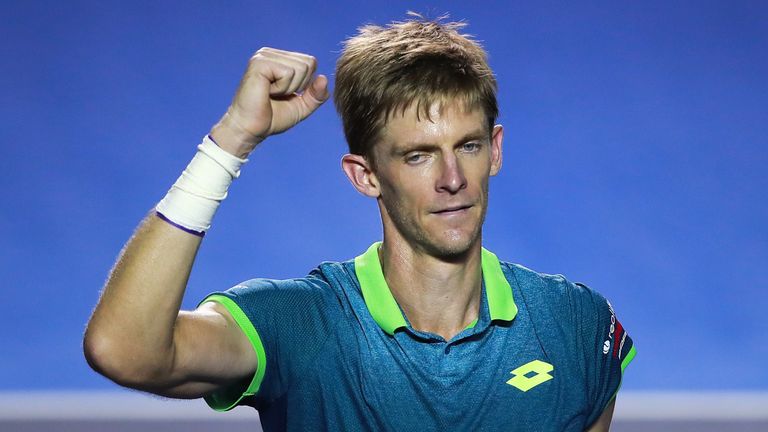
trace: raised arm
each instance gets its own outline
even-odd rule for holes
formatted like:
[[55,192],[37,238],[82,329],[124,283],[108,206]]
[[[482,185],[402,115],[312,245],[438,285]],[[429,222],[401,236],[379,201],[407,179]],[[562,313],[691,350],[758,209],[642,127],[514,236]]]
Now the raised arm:
[[[199,397],[220,387],[252,375],[256,369],[256,356],[249,342],[227,311],[211,302],[189,312],[179,310],[188,279],[202,237],[181,220],[169,215],[163,221],[154,210],[141,224],[124,248],[111,272],[85,333],[84,348],[86,359],[95,370],[122,385],[166,396],[188,398]],[[266,137],[285,131],[311,114],[328,98],[327,79],[321,75],[314,77],[316,62],[312,56],[262,47],[251,59],[230,107],[210,134],[213,141],[230,155],[243,159]],[[206,184],[207,178],[194,177],[197,186]],[[174,212],[185,212],[176,198]],[[216,201],[207,222],[215,210]]]

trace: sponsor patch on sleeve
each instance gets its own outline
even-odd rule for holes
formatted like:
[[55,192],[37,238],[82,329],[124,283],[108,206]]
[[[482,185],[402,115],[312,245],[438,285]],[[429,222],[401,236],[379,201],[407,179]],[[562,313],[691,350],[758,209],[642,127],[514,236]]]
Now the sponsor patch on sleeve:
[[621,359],[626,353],[624,349],[627,341],[627,335],[621,323],[617,319],[612,305],[607,300],[607,305],[611,315],[610,318],[610,325],[608,329],[607,339],[603,343],[602,351],[605,356],[611,353],[613,358]]

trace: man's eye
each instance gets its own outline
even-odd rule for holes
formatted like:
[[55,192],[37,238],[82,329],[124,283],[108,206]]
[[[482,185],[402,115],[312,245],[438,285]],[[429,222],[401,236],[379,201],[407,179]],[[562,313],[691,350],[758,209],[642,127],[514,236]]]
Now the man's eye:
[[424,154],[420,153],[415,153],[406,156],[406,162],[410,164],[418,163],[424,160],[425,156]]
[[473,142],[469,142],[462,145],[462,151],[467,152],[474,152],[479,151],[481,147],[480,143]]

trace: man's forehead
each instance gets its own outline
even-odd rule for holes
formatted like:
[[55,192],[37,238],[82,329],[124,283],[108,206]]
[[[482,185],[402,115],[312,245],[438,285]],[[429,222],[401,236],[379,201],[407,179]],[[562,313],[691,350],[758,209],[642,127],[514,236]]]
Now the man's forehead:
[[412,101],[395,106],[386,112],[385,127],[393,120],[410,118],[418,122],[425,121],[429,122],[438,119],[443,115],[456,114],[470,115],[476,113],[484,117],[484,110],[479,103],[472,103],[460,97],[451,98],[447,97],[433,99],[428,99]]
[[483,109],[479,107],[474,107],[467,104],[455,103],[434,103],[427,109],[422,109],[416,104],[412,104],[406,109],[389,116],[382,129],[381,141],[393,141],[397,144],[404,143],[408,141],[421,141],[444,135],[490,135],[490,128]]

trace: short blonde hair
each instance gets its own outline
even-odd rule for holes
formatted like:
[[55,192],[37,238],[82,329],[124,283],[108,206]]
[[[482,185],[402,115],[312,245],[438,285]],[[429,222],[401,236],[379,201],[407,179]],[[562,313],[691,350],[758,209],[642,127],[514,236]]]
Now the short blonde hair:
[[372,148],[387,120],[395,113],[404,111],[415,103],[417,115],[430,119],[429,110],[437,102],[441,108],[445,102],[458,101],[471,109],[482,108],[487,119],[490,132],[498,115],[496,80],[487,62],[487,53],[472,36],[458,33],[466,24],[459,22],[441,22],[445,17],[428,21],[418,14],[410,13],[415,19],[392,23],[386,26],[366,25],[360,28],[358,34],[345,41],[343,51],[336,64],[334,102],[341,117],[350,153],[362,155],[372,161]]

